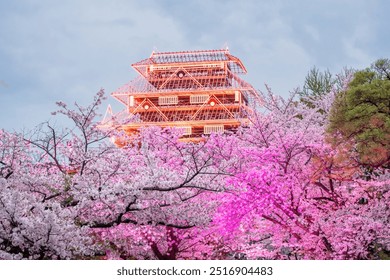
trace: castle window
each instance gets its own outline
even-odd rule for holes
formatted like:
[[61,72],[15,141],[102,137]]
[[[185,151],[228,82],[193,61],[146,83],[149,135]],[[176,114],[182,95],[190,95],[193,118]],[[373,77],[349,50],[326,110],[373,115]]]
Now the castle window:
[[158,104],[161,105],[173,105],[178,104],[178,96],[159,96],[158,99]]
[[218,133],[222,132],[223,134],[224,130],[224,125],[205,125],[204,128],[204,134]]
[[191,95],[190,98],[190,103],[193,104],[201,104],[205,102],[206,102],[206,101],[209,97],[209,95]]

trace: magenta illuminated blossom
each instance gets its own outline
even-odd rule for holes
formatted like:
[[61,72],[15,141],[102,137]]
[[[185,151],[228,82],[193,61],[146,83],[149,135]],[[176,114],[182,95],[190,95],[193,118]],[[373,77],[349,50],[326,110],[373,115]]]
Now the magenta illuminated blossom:
[[[332,92],[317,101],[316,107],[310,109],[292,98],[285,100],[269,92],[262,97],[268,112],[253,114],[251,126],[240,130],[236,135],[211,135],[206,141],[198,143],[179,143],[180,130],[152,127],[143,129],[138,136],[130,138],[120,131],[102,131],[96,126],[97,109],[104,97],[103,90],[99,92],[90,106],[84,107],[77,104],[72,109],[63,103],[58,103],[59,109],[56,114],[68,117],[74,123],[73,127],[59,130],[47,122],[27,136],[0,131],[0,259],[68,259],[91,258],[114,259],[230,259],[234,258],[311,259],[355,259],[378,258],[377,253],[390,249],[389,170],[378,170],[368,179],[362,168],[356,164],[345,147],[333,147],[325,140],[327,116],[336,92]],[[123,140],[123,148],[118,148],[108,140],[112,138]]]
[[315,108],[307,108],[302,104],[274,97],[270,92],[264,99],[269,112],[264,115],[253,115],[253,128],[242,132],[232,157],[241,162],[243,157],[247,161],[240,165],[233,176],[227,180],[227,184],[233,189],[232,193],[225,193],[224,203],[215,215],[215,225],[220,227],[220,233],[233,240],[240,240],[239,248],[250,258],[287,258],[342,259],[371,258],[377,247],[389,250],[390,234],[389,219],[390,215],[388,194],[389,190],[388,171],[384,170],[383,179],[377,176],[375,181],[366,181],[359,179],[363,174],[358,168],[346,169],[344,162],[338,162],[340,150],[334,150],[325,140],[326,117],[334,94],[331,93],[320,100]]

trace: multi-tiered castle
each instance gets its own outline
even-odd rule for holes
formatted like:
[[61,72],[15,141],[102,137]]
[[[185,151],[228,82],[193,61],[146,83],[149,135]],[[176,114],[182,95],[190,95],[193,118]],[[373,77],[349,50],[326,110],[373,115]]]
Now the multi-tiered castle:
[[249,84],[240,78],[239,74],[245,74],[246,70],[241,60],[230,54],[227,49],[219,50],[172,52],[153,52],[150,57],[131,65],[140,74],[137,78],[124,85],[114,92],[111,95],[126,106],[125,110],[110,119],[106,116],[101,125],[113,126],[113,120],[116,120],[116,128],[122,130],[128,134],[135,134],[141,126],[179,127],[183,129],[182,139],[194,141],[212,133],[219,133],[229,131],[234,131],[243,123],[248,122],[247,113],[251,110],[248,106],[257,96],[256,90]]

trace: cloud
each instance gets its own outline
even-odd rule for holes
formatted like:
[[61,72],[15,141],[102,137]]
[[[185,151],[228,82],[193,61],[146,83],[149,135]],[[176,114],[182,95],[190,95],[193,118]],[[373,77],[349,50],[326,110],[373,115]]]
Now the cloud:
[[0,80],[0,87],[8,88],[9,86],[4,80]]
[[[11,85],[7,88],[0,84],[0,89],[8,93],[0,95],[0,104],[10,104],[0,111],[0,119],[4,120],[1,125],[8,128],[26,126],[45,120],[54,107],[54,101],[61,100],[72,104],[75,100],[85,105],[102,86],[108,94],[137,76],[129,65],[149,56],[153,49],[161,51],[172,51],[221,48],[227,43],[232,54],[240,58],[248,69],[247,80],[257,88],[262,88],[265,82],[281,94],[286,95],[288,91],[302,84],[307,71],[314,65],[337,72],[344,66],[367,67],[375,58],[386,57],[390,48],[387,24],[386,1],[367,2],[362,0],[350,1],[256,1],[224,1],[220,0],[179,2],[174,0],[159,1],[155,0],[134,1],[118,0],[86,0],[82,1],[70,0],[57,1],[43,0],[27,0],[22,1],[1,1],[0,6],[0,62],[0,79]],[[121,109],[120,104],[110,99],[115,111]],[[21,114],[27,115],[22,120]]]
[[303,29],[311,39],[317,42],[319,42],[321,38],[320,35],[320,33],[318,29],[311,25],[304,25],[304,27]]
[[355,25],[351,33],[346,36],[342,41],[342,45],[345,56],[356,65],[360,67],[366,67],[376,59],[377,59],[371,52],[369,46],[375,39],[375,32],[373,27],[373,23],[369,19],[365,20],[366,17],[361,18],[362,21]]
[[[47,104],[51,104],[60,99],[72,104],[75,100],[81,103],[89,103],[94,93],[102,87],[109,93],[135,76],[135,72],[130,69],[129,64],[144,58],[150,54],[154,46],[160,44],[169,48],[183,40],[179,26],[171,18],[162,16],[156,11],[147,6],[127,1],[63,1],[59,2],[45,1],[37,2],[31,1],[26,4],[32,9],[26,10],[11,6],[1,21],[0,35],[4,40],[0,50],[0,59],[7,64],[2,63],[0,74],[7,68],[8,72],[6,78],[12,80],[12,84],[17,84],[12,92],[15,97],[29,102],[29,106],[36,110],[25,110],[25,114],[32,113],[29,119],[38,122],[45,120],[52,109],[47,108]],[[17,112],[9,107],[0,113],[8,119],[19,119]],[[32,125],[29,121],[25,119],[15,126]],[[25,106],[17,102],[13,102],[19,106]]]

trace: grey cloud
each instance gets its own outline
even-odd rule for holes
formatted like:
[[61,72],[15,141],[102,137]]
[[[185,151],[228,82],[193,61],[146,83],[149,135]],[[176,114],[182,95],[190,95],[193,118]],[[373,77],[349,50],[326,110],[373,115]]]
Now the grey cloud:
[[[149,56],[153,49],[169,51],[222,48],[227,42],[232,54],[242,59],[248,70],[247,80],[260,90],[266,82],[279,94],[286,95],[288,91],[302,84],[304,77],[311,66],[315,65],[338,72],[345,65],[356,67],[371,64],[371,60],[388,54],[390,36],[386,36],[387,18],[384,5],[390,6],[386,1],[302,1],[260,1],[256,0],[236,1],[201,0],[197,1],[150,0],[138,1],[114,0],[109,1],[99,0],[68,0],[60,1],[38,0],[20,1],[1,1],[0,6],[0,36],[2,40],[0,47],[0,79],[13,86],[5,89],[13,94],[0,95],[0,104],[10,104],[0,111],[1,127],[10,128],[22,127],[45,120],[53,109],[55,101],[62,100],[68,103],[78,102],[86,104],[102,86],[108,94],[137,75],[129,65]],[[109,100],[115,106],[121,107],[113,100]],[[26,118],[19,118],[23,111]],[[0,84],[1,90],[5,91],[4,85]]]

